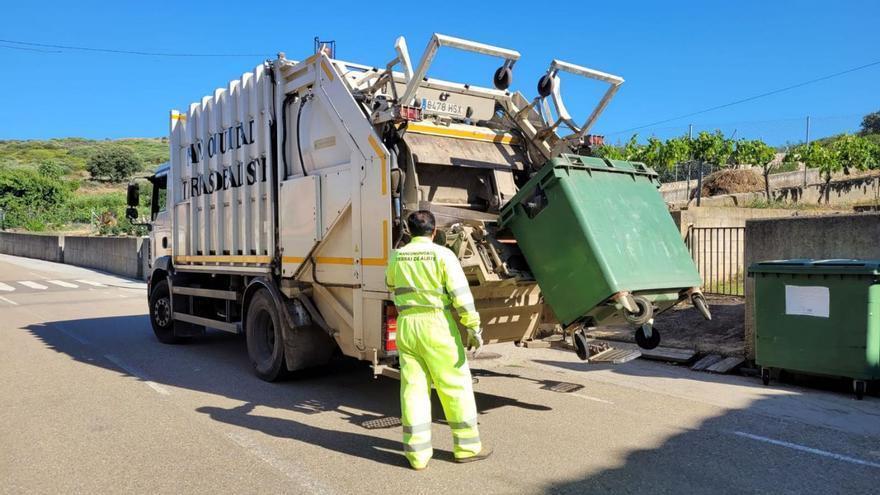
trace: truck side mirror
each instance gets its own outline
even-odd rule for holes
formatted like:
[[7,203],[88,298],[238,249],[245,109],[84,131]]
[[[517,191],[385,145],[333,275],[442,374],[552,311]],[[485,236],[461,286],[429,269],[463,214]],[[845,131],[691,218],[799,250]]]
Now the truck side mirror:
[[138,217],[138,212],[137,208],[139,204],[139,185],[135,182],[128,183],[127,192],[127,206],[125,216],[133,223]]
[[128,183],[127,192],[127,206],[130,208],[137,208],[139,204],[139,184],[135,182]]

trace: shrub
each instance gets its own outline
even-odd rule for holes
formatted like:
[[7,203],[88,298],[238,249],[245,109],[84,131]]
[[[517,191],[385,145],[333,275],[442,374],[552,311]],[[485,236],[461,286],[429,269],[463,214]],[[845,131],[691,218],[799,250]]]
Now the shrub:
[[140,159],[130,148],[116,145],[103,147],[90,156],[87,162],[87,169],[91,174],[93,178],[100,180],[108,180],[112,182],[121,182],[129,178],[133,174],[142,169],[142,163]]

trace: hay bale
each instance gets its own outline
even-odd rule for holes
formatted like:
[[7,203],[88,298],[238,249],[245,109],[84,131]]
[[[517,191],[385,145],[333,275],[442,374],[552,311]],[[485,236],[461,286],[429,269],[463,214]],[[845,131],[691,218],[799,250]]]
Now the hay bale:
[[725,169],[713,173],[703,179],[702,190],[702,197],[716,196],[720,195],[753,192],[764,192],[764,181],[759,169]]

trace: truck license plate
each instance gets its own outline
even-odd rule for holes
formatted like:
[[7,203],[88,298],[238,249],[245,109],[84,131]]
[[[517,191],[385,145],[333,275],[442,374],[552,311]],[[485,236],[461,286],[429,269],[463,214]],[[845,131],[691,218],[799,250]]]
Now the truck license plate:
[[431,100],[423,98],[422,101],[422,110],[429,113],[441,113],[459,116],[465,116],[465,108],[460,104],[452,103],[448,101]]

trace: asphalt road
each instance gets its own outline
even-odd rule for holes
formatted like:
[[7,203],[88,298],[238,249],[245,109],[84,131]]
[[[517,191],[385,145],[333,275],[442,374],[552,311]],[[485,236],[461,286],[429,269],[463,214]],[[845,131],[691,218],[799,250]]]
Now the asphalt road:
[[263,383],[251,373],[242,338],[216,332],[193,344],[168,347],[155,341],[147,319],[144,285],[74,267],[0,255],[0,493],[458,493],[877,493],[880,476],[880,398],[855,401],[850,395],[788,386],[762,387],[757,379],[696,373],[674,366],[638,360],[614,367],[583,364],[571,353],[553,349],[522,349],[509,344],[488,346],[485,358],[475,363],[481,436],[496,449],[490,460],[464,465],[451,463],[451,436],[440,418],[434,424],[435,458],[424,472],[409,470],[401,454],[397,381],[373,378],[367,365],[346,360],[280,384]]

